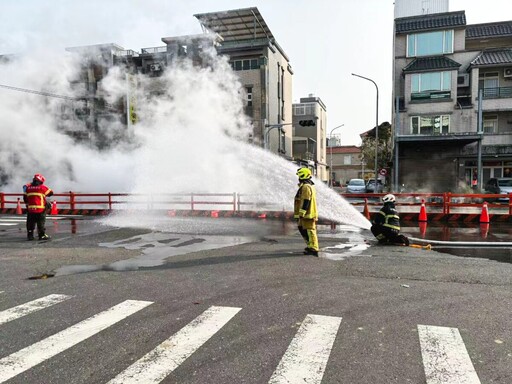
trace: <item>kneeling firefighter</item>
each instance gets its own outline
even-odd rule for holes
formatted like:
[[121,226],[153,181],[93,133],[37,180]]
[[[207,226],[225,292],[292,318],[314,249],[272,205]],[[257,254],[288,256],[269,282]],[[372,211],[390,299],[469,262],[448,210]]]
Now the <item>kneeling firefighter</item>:
[[379,240],[379,244],[400,244],[409,245],[409,241],[407,237],[400,234],[400,220],[398,212],[395,207],[395,196],[392,194],[387,194],[382,198],[384,205],[376,215],[371,230],[375,237]]
[[311,170],[308,168],[299,168],[296,174],[297,174],[299,181],[299,188],[295,196],[294,203],[294,218],[298,220],[298,228],[301,235],[307,244],[303,254],[309,255],[318,256],[319,247],[316,226],[318,218],[316,199],[316,193],[313,181],[311,180],[312,176]]

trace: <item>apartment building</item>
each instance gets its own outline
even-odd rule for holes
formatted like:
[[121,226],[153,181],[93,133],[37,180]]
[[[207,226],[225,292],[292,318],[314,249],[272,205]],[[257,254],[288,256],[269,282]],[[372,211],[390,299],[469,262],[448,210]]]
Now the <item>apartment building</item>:
[[330,146],[327,148],[328,162],[331,169],[332,175],[333,186],[343,186],[347,184],[349,180],[355,178],[368,179],[370,171],[366,169],[366,165],[363,161],[361,147],[350,145],[346,146]]
[[[395,18],[394,31],[394,57],[393,80],[394,164],[395,182],[419,190],[423,189],[437,192],[459,190],[471,185],[476,178],[480,187],[490,178],[512,175],[512,21],[508,21],[480,24],[467,24],[465,11],[433,13],[423,13]],[[483,99],[479,104],[479,93]]]
[[292,139],[292,81],[293,71],[288,57],[277,41],[257,8],[248,8],[200,14],[193,15],[199,20],[205,32],[218,34],[223,39],[219,43],[217,50],[220,54],[228,56],[233,70],[237,72],[239,79],[246,92],[246,104],[245,111],[252,121],[253,127],[253,141],[265,147],[270,151],[291,159],[293,150]]
[[293,130],[293,159],[296,163],[307,166],[313,170],[315,175],[324,182],[329,182],[328,166],[326,156],[326,143],[327,115],[326,106],[320,98],[311,94],[307,97],[300,98],[300,103],[293,103],[293,116],[292,120]]
[[[71,80],[73,87],[85,96],[82,120],[87,122],[81,126],[75,122],[71,123],[65,120],[76,115],[76,111],[67,111],[61,123],[63,130],[74,129],[73,136],[94,141],[99,147],[108,145],[108,139],[101,134],[103,124],[118,125],[120,137],[123,133],[123,128],[137,122],[137,102],[130,91],[137,87],[135,74],[143,74],[153,79],[151,93],[158,94],[160,85],[158,79],[165,69],[175,60],[186,58],[191,60],[195,65],[203,65],[208,56],[202,53],[213,46],[219,54],[228,56],[232,68],[237,74],[244,91],[245,114],[250,118],[253,126],[252,142],[286,158],[292,159],[292,80],[293,72],[287,55],[279,45],[257,8],[250,8],[200,14],[195,14],[205,33],[197,35],[188,35],[162,38],[163,46],[144,48],[139,51],[124,48],[114,44],[102,44],[70,48],[66,50],[82,55],[84,65],[79,78]],[[126,97],[114,105],[106,105],[102,99],[101,81],[113,66],[122,66],[126,73],[127,87]]]

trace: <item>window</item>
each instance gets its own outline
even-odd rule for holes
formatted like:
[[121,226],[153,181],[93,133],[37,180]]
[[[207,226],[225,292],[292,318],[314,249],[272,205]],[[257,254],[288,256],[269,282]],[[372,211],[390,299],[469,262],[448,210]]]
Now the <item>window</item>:
[[442,99],[451,97],[451,71],[444,71],[442,72],[434,72],[413,74],[411,80],[411,100],[426,99]]
[[246,102],[247,100],[247,106],[252,107],[253,97],[253,87],[246,87],[246,93],[247,97]]
[[497,133],[498,131],[498,116],[496,115],[489,115],[483,117],[483,132],[492,134],[493,133]]
[[350,155],[344,155],[344,160],[343,158],[344,164],[345,165],[350,165],[352,163],[351,160],[352,156]]
[[407,57],[435,55],[453,53],[453,30],[447,30],[443,31],[439,31],[413,34],[407,35]]
[[437,115],[433,116],[411,116],[411,134],[416,135],[431,135],[444,134],[449,133],[450,119],[450,115]]
[[479,73],[479,89],[483,89],[483,97],[491,98],[494,97],[498,97],[499,93],[499,72],[489,72],[485,73]]
[[305,106],[303,105],[294,105],[293,108],[294,112],[292,113],[295,115],[305,115]]
[[296,115],[316,115],[316,104],[314,103],[305,103],[301,104],[298,104],[293,106],[293,114]]
[[230,62],[230,64],[233,70],[237,71],[244,70],[251,70],[258,69],[260,68],[259,61],[258,59],[246,59],[242,60],[234,60]]

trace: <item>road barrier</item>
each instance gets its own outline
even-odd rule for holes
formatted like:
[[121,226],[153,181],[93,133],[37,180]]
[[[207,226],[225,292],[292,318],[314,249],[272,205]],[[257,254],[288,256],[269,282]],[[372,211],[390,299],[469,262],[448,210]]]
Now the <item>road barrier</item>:
[[[266,203],[262,197],[257,195],[232,193],[150,194],[152,195],[117,193],[79,193],[70,191],[65,193],[56,193],[51,198],[53,215],[58,210],[58,214],[104,215],[116,210],[129,209],[154,210],[166,210],[170,216],[205,215],[212,217],[231,217],[288,218],[290,212],[285,212],[285,208]],[[449,193],[395,193],[397,207],[402,220],[414,222],[419,221],[427,221],[428,210],[428,221],[450,221],[481,222],[483,203],[487,206],[483,221],[512,221],[512,201],[503,195],[491,194],[455,194]],[[358,209],[370,220],[382,205],[381,198],[384,194],[340,194],[350,203]],[[19,203],[23,195],[18,193],[8,193],[0,192],[0,213],[18,214],[27,212],[24,205]]]

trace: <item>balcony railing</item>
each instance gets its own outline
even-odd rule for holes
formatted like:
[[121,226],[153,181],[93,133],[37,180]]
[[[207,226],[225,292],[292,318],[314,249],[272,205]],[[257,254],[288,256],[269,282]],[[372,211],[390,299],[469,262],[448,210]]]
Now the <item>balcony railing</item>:
[[448,90],[445,90],[441,91],[428,91],[412,93],[411,96],[411,100],[418,100],[447,99],[451,98],[451,92]]
[[483,98],[486,99],[507,98],[512,98],[512,87],[497,87],[495,88],[483,88]]
[[157,47],[143,48],[141,49],[141,53],[144,54],[151,54],[162,53],[166,53],[167,51],[167,46],[159,46],[161,47]]

